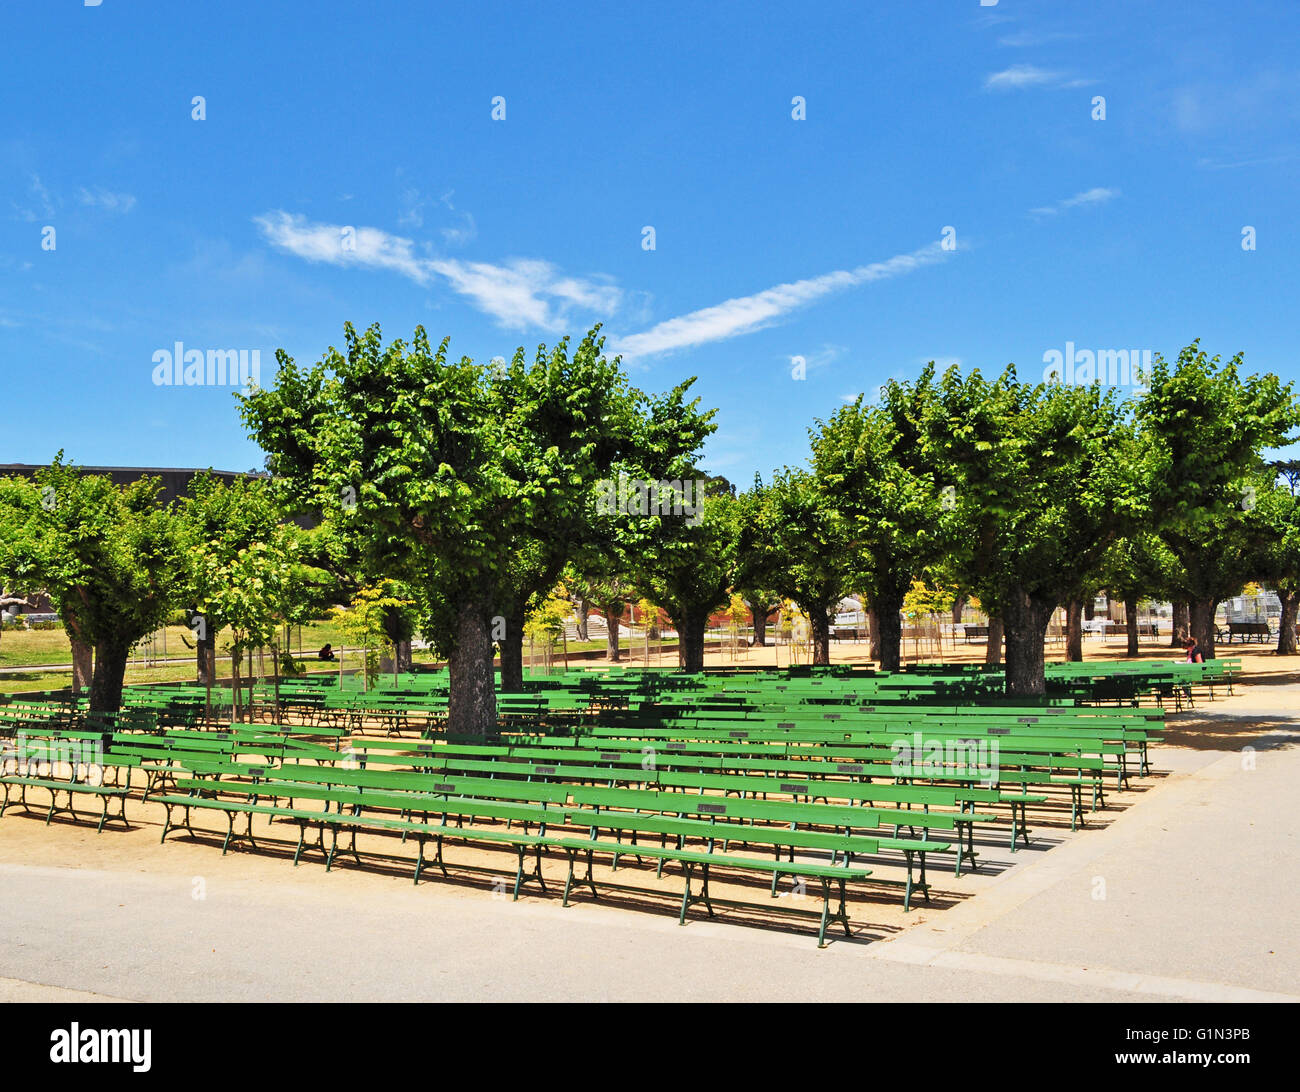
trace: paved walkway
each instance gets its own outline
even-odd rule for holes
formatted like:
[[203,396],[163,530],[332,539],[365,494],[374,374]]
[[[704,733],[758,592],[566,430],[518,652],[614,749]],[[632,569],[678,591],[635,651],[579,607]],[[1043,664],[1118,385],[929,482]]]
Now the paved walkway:
[[[515,903],[480,891],[394,881],[378,891],[329,882],[316,864],[298,869],[238,853],[223,859],[210,846],[206,899],[193,899],[192,878],[164,868],[170,844],[111,871],[96,871],[91,833],[83,868],[53,867],[0,850],[0,1000],[539,1000],[1024,1000],[1031,1001],[1300,1000],[1300,897],[1294,870],[1300,855],[1293,813],[1300,776],[1300,730],[1278,717],[1279,727],[1208,750],[1157,748],[1157,765],[1170,770],[1104,828],[1051,836],[1051,851],[1000,855],[1015,866],[999,872],[995,850],[967,900],[885,940],[864,932],[819,952],[809,932],[772,931],[698,919],[679,929],[673,916],[584,903],[565,910],[554,897]],[[1272,715],[1260,702],[1233,705],[1233,716]],[[1234,748],[1253,738],[1253,766]]]

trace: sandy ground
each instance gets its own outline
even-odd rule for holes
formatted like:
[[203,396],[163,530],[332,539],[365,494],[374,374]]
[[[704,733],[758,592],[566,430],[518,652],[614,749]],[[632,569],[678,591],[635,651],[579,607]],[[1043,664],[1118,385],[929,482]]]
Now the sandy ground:
[[[853,936],[834,928],[831,947],[817,951],[814,922],[774,911],[821,909],[785,880],[781,899],[769,900],[765,885],[714,885],[714,896],[746,904],[723,907],[712,921],[696,906],[685,929],[675,923],[682,881],[675,871],[656,881],[653,866],[597,867],[598,901],[582,890],[562,909],[557,886],[510,901],[514,855],[449,844],[449,878],[431,869],[417,888],[410,881],[411,852],[391,838],[361,838],[362,866],[344,856],[327,875],[317,853],[291,866],[296,831],[257,822],[258,850],[240,848],[223,857],[216,834],[172,835],[160,846],[162,808],[128,802],[131,830],[95,826],[9,811],[0,823],[0,1000],[689,1000],[1250,1000],[1300,999],[1300,888],[1296,883],[1297,840],[1290,816],[1300,778],[1300,680],[1265,649],[1240,650],[1249,679],[1235,693],[1171,718],[1170,742],[1154,751],[1156,774],[1106,798],[1108,807],[1071,833],[1067,814],[1030,810],[1033,845],[1011,854],[1006,823],[976,829],[982,868],[956,879],[949,863],[933,868],[934,900],[904,915],[897,890],[861,888],[850,900]],[[562,887],[564,862],[548,858],[544,874]]]

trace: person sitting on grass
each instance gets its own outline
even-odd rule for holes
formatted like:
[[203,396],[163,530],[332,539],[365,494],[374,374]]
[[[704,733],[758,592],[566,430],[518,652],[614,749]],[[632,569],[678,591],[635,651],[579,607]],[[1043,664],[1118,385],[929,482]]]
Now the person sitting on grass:
[[332,644],[327,643],[318,651],[318,659],[322,661],[334,661],[336,658],[332,648]]

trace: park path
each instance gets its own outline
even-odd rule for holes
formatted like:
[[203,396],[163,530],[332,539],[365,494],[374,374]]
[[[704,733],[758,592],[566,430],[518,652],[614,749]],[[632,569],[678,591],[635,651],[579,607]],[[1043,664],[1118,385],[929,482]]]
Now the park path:
[[[363,888],[320,869],[198,847],[177,867],[178,844],[151,848],[111,869],[96,869],[91,832],[79,867],[51,867],[28,847],[17,853],[3,838],[7,816],[0,825],[0,1000],[622,1000],[1133,1001],[1300,1000],[1300,890],[1293,809],[1300,778],[1300,725],[1277,709],[1300,706],[1300,687],[1259,687],[1235,700],[1212,749],[1156,748],[1157,767],[1169,771],[1091,830],[1036,835],[1037,852],[986,846],[987,868],[971,879],[971,897],[950,908],[914,915],[918,923],[896,934],[864,926],[820,952],[809,934],[695,919],[680,929],[669,912],[644,913],[585,902],[565,910],[553,896],[512,903],[485,891],[395,882]],[[1267,719],[1263,730],[1235,736],[1241,716]],[[206,898],[194,899],[193,863],[201,861]],[[1256,748],[1252,762],[1238,748],[1249,742]]]

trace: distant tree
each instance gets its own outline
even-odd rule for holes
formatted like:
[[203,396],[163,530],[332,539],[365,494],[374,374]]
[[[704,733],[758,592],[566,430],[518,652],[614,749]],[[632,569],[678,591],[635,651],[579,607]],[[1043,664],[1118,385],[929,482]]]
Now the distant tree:
[[873,645],[879,636],[879,660],[882,670],[898,671],[901,655],[901,608],[911,584],[945,555],[946,500],[933,462],[925,429],[935,392],[931,364],[916,383],[889,382],[882,388],[880,405],[869,405],[862,396],[810,430],[813,469],[824,492],[833,498],[845,524],[858,571],[854,585],[865,589],[872,615]]

